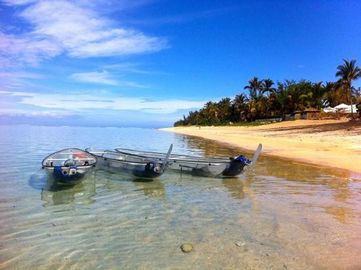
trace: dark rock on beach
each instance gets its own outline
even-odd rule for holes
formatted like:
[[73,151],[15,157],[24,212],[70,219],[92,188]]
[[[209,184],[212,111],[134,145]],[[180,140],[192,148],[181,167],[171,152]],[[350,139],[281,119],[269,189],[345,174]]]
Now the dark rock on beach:
[[181,248],[181,249],[184,253],[188,253],[192,251],[193,249],[193,245],[189,243],[184,243],[186,244],[182,244],[180,248]]

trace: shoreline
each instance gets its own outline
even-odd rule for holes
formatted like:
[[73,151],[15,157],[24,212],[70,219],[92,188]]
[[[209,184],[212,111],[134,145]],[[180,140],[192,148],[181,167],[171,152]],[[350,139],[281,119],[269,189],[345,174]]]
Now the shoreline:
[[288,121],[258,126],[193,126],[164,128],[160,130],[186,135],[199,137],[231,145],[253,151],[256,149],[259,143],[263,143],[263,148],[262,153],[269,156],[275,156],[312,164],[316,165],[348,170],[361,176],[361,122],[350,122],[346,120],[298,120],[294,121]]

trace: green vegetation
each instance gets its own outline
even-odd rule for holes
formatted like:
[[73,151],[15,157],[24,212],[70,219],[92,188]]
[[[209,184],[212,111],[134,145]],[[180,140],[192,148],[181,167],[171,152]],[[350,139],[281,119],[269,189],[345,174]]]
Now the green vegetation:
[[[352,81],[358,79],[361,75],[361,70],[356,64],[356,60],[354,60],[348,61],[344,60],[344,64],[337,67],[338,72],[337,70],[336,76],[340,77],[340,81],[341,87],[346,94],[347,92],[351,105],[353,104],[353,94]],[[354,118],[353,114],[352,105],[351,108],[352,118]]]
[[352,86],[352,82],[361,77],[361,70],[356,64],[356,60],[347,61],[345,59],[343,64],[338,66],[336,75],[340,79],[335,82],[313,82],[306,80],[297,81],[289,80],[275,83],[270,79],[260,80],[256,77],[248,81],[248,85],[243,88],[250,92],[246,95],[242,93],[235,96],[233,100],[229,98],[224,98],[217,102],[207,102],[201,110],[189,112],[188,116],[183,116],[183,119],[175,122],[174,126],[195,125],[225,125],[230,123],[239,124],[256,121],[261,124],[258,119],[264,120],[278,118],[284,120],[287,114],[292,114],[296,111],[303,111],[307,109],[315,109],[320,110],[325,107],[330,106],[335,106],[341,103],[352,104],[361,103],[361,92]]

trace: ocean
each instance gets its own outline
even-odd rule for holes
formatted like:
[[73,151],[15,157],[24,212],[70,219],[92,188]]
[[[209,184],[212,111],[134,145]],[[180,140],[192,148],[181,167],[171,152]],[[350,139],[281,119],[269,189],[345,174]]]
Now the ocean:
[[[105,171],[95,171],[75,186],[54,185],[41,168],[41,160],[50,153],[67,147],[112,149],[119,147],[166,152],[170,144],[174,144],[174,152],[203,156],[233,156],[237,154],[252,156],[251,152],[206,140],[166,132],[153,129],[124,128],[22,126],[3,126],[0,130],[0,269],[323,269],[361,269],[361,180],[347,171],[310,165],[290,160],[262,155],[254,168],[247,170],[238,178],[205,178],[169,172],[152,181],[135,181],[130,177]],[[179,247],[185,243],[191,243],[194,249],[189,253],[183,253]]]

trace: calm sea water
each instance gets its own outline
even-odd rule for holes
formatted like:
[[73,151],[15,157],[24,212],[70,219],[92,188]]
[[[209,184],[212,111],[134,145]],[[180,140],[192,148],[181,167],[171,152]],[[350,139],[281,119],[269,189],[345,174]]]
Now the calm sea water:
[[[229,156],[238,153],[252,154],[242,150],[204,140],[149,129],[117,128],[0,126],[0,269],[361,269],[361,179],[345,171],[322,168],[280,159],[262,156],[254,169],[247,171],[238,178],[228,179],[200,178],[168,172],[155,181],[139,182],[127,177],[98,170],[73,187],[58,186],[49,181],[40,167],[41,160],[48,154],[65,147],[85,147],[108,148],[123,147],[162,151],[166,151],[170,143],[174,143],[174,152],[190,153],[207,156]],[[195,249],[189,254],[182,253],[179,246],[184,243],[192,243]]]

